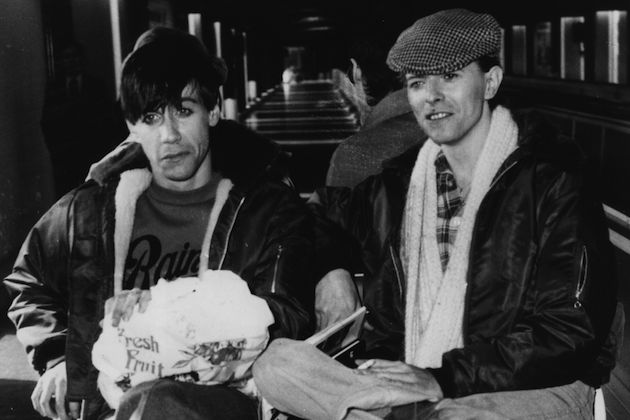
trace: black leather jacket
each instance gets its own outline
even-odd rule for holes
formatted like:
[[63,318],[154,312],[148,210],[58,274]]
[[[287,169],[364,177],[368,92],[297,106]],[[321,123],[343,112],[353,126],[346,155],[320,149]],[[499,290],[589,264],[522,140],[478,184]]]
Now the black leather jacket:
[[[68,377],[68,400],[93,400],[98,397],[96,386],[97,372],[91,362],[91,349],[100,333],[99,321],[103,318],[104,301],[113,294],[114,247],[113,242],[114,218],[114,194],[120,176],[109,173],[101,186],[96,181],[89,181],[60,199],[38,222],[29,234],[21,250],[12,273],[4,281],[14,299],[8,315],[16,324],[18,337],[25,346],[34,367],[41,373],[46,369],[49,362],[65,354]],[[282,154],[275,144],[232,122],[222,121],[211,132],[211,151],[215,169],[235,183],[221,212],[213,235],[209,259],[209,269],[230,269],[247,281],[252,292],[266,300],[275,318],[275,323],[270,328],[271,337],[304,338],[312,333],[314,289],[311,260],[313,253],[312,218],[306,207],[295,191],[282,182]],[[110,164],[120,169],[141,166],[147,161],[137,150]],[[129,146],[138,149],[139,144]]]
[[[607,340],[615,308],[617,284],[613,273],[612,252],[602,207],[595,194],[593,178],[586,176],[576,144],[560,142],[552,129],[533,115],[516,118],[519,125],[519,147],[502,165],[479,209],[474,228],[470,253],[463,330],[465,347],[445,352],[441,368],[431,369],[446,397],[458,397],[475,393],[548,387],[581,380],[593,386],[605,383],[614,364],[613,350]],[[420,147],[415,147],[384,165],[383,173],[368,179],[353,190],[331,188],[319,190],[311,200],[317,211],[342,225],[355,238],[353,255],[337,250],[323,251],[327,269],[342,267],[364,272],[364,299],[369,311],[368,321],[375,328],[364,333],[368,356],[398,358],[403,356],[405,288],[405,277],[399,255],[401,222],[409,180]],[[321,221],[320,226],[328,235],[337,227]],[[346,263],[351,257],[356,261],[353,268]]]

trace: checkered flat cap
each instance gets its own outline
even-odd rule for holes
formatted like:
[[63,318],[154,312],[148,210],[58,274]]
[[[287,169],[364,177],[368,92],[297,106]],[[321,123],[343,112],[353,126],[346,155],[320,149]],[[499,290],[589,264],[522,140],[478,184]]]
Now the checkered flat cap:
[[419,19],[410,27],[403,31],[389,52],[387,59],[388,66],[394,71],[420,75],[441,74],[459,70],[481,57],[489,55],[498,57],[501,45],[501,28],[495,18],[488,14],[477,13],[464,9],[447,9]]

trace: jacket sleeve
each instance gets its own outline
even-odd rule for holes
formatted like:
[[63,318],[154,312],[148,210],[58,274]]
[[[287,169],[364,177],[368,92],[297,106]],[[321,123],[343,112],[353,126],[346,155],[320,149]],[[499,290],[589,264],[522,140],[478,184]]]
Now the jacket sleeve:
[[318,189],[308,202],[315,217],[318,279],[331,270],[341,268],[350,272],[356,282],[364,304],[368,310],[365,327],[361,336],[364,346],[360,356],[366,358],[398,359],[404,335],[404,307],[402,278],[398,277],[401,269],[398,253],[398,247],[392,243],[397,224],[392,218],[391,209],[401,204],[379,196],[387,194],[382,176],[371,176],[352,189],[340,187],[329,187]]
[[254,285],[253,292],[266,300],[275,318],[275,324],[270,327],[271,338],[284,337],[299,339],[307,337],[312,333],[314,325],[314,311],[313,242],[312,219],[303,202],[295,192],[285,185],[276,187],[281,191],[272,198],[272,194],[265,195],[264,200],[275,200],[275,205],[264,232],[265,237],[262,251],[255,264],[254,271]]
[[[550,387],[570,383],[579,379],[593,386],[600,386],[602,378],[589,377],[591,372],[602,371],[595,368],[609,333],[615,309],[617,285],[613,271],[612,251],[601,203],[595,199],[581,177],[561,171],[548,186],[537,186],[544,190],[529,212],[536,219],[533,225],[529,257],[532,262],[529,273],[521,273],[526,285],[519,302],[513,302],[520,307],[507,335],[469,338],[463,348],[450,351],[444,354],[441,368],[431,370],[447,397],[458,397],[475,393]],[[517,273],[509,281],[522,281]]]
[[332,270],[342,268],[352,273],[361,268],[361,256],[360,242],[365,235],[364,226],[371,226],[371,208],[363,204],[363,200],[369,193],[372,183],[367,182],[352,190],[345,188],[323,188],[316,191],[306,205],[292,194],[279,202],[275,216],[271,222],[268,251],[276,254],[275,293],[266,298],[275,317],[278,313],[285,324],[282,331],[275,331],[276,336],[282,335],[292,337],[305,338],[305,333],[295,322],[296,318],[304,325],[305,311],[295,309],[293,318],[284,310],[298,307],[290,304],[283,308],[280,303],[291,303],[290,296],[297,296],[303,308],[307,308],[309,317],[312,318],[315,285],[325,274]]
[[22,246],[11,274],[3,280],[12,301],[8,311],[8,316],[15,324],[17,337],[26,349],[30,362],[37,371],[42,373],[64,359],[65,341],[67,329],[67,315],[68,307],[66,277],[66,266],[68,251],[67,223],[68,215],[68,204],[71,199],[71,193],[62,198],[41,218],[31,230]]
[[351,214],[352,203],[357,201],[355,195],[349,188],[341,187],[325,187],[315,191],[307,203],[314,217],[316,256],[316,280],[321,279],[329,272],[335,269],[343,269],[352,272],[355,267],[355,261],[359,253],[358,242],[349,234],[352,227]]

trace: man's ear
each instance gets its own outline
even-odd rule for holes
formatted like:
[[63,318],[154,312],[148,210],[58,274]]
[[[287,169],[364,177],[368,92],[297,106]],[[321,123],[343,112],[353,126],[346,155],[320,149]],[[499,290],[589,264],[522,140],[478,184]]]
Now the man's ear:
[[210,112],[209,110],[209,126],[213,127],[217,125],[219,121],[221,116],[221,113],[218,102]]
[[488,100],[492,99],[497,93],[502,81],[503,77],[503,69],[499,66],[493,66],[489,71],[485,73],[485,92],[484,99]]

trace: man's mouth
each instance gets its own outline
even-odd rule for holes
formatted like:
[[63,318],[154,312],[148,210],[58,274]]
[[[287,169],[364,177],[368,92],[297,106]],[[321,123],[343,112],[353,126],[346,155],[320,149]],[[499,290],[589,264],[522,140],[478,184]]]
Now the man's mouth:
[[182,152],[172,152],[165,154],[162,158],[162,160],[176,160],[186,155],[188,153],[184,151],[180,151]]
[[444,112],[437,112],[433,113],[427,114],[426,119],[427,119],[431,121],[435,121],[440,120],[449,116],[451,114]]

